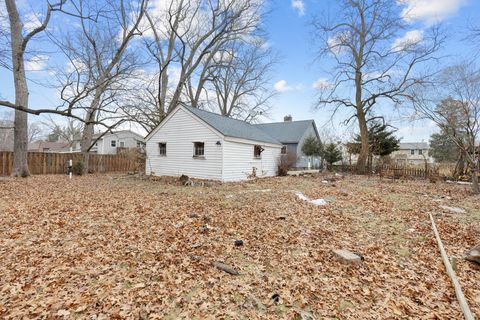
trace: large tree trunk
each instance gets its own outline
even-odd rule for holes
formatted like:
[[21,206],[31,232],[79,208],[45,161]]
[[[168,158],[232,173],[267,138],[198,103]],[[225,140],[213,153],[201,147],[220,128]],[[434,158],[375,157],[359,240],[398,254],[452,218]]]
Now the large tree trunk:
[[368,157],[369,153],[368,130],[365,115],[362,109],[357,109],[357,117],[359,125],[361,142],[361,148],[358,159],[357,164],[357,169],[358,173],[363,174],[366,172],[366,164]]
[[478,160],[471,165],[471,172],[472,186],[472,190],[474,194],[480,194],[480,190],[478,178],[478,174],[479,170],[478,165]]
[[[23,26],[18,13],[14,0],[6,0],[6,5],[10,21],[12,61],[15,91],[15,104],[28,109],[28,94],[29,96],[24,64],[24,54],[22,30]],[[30,175],[27,159],[28,131],[28,114],[22,111],[15,110],[14,137],[14,150],[12,175],[25,177]]]

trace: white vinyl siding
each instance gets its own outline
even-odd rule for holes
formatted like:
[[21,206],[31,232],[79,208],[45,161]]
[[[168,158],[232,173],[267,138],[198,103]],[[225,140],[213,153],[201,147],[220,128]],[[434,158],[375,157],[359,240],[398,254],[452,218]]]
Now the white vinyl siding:
[[252,174],[253,166],[257,169],[256,173],[257,177],[262,177],[275,176],[277,172],[277,164],[281,151],[281,144],[276,147],[261,145],[264,150],[261,154],[261,158],[254,158],[254,149],[255,143],[244,143],[228,141],[224,141],[223,144],[224,159],[223,168],[223,181],[233,181],[246,180],[250,174]]
[[[222,180],[222,153],[223,143],[217,146],[217,141],[222,141],[222,137],[207,125],[193,115],[179,107],[152,135],[146,143],[146,150],[147,154],[146,165],[146,174],[153,174],[159,176],[179,176],[183,174],[194,178]],[[194,142],[204,142],[204,158],[193,158]],[[166,143],[168,147],[167,156],[160,156],[158,150],[158,142]]]

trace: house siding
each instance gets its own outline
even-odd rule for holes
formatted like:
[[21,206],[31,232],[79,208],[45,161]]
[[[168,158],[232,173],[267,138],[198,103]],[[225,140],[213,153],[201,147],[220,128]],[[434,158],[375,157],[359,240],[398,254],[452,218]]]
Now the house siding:
[[[223,168],[223,181],[233,181],[246,180],[252,172],[254,166],[257,170],[256,173],[257,177],[266,177],[275,176],[277,172],[277,164],[281,151],[281,145],[275,147],[263,145],[260,143],[243,143],[228,141],[224,141],[223,146],[224,157]],[[261,159],[254,159],[254,148],[255,144],[261,145],[264,149],[261,155]]]
[[[146,175],[152,174],[158,176],[179,176],[183,174],[197,178],[218,180],[222,180],[222,149],[223,145],[217,145],[217,141],[222,141],[222,136],[191,114],[179,107],[175,112],[149,139],[146,143],[146,151],[147,155],[146,164]],[[193,158],[193,142],[205,142],[205,159]],[[158,142],[167,142],[167,156],[159,156]]]

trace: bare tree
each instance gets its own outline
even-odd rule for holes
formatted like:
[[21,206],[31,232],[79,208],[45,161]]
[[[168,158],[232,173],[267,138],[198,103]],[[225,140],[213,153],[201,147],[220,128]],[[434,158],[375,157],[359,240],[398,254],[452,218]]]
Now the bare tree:
[[216,54],[232,41],[245,40],[249,37],[255,37],[255,32],[258,27],[263,8],[262,1],[254,0],[233,0],[221,1],[199,0],[175,0],[167,2],[161,2],[162,7],[146,14],[148,24],[145,28],[144,36],[145,46],[157,69],[153,76],[139,95],[138,99],[139,103],[132,104],[126,112],[134,119],[140,123],[149,131],[155,127],[168,113],[181,103],[187,103],[195,107],[200,105],[205,94],[205,84],[208,79],[208,69],[211,65]]
[[[369,149],[367,123],[374,118],[373,113],[379,102],[399,104],[407,99],[409,87],[428,82],[430,73],[416,73],[416,66],[427,62],[433,59],[443,40],[437,27],[432,27],[429,32],[417,31],[408,31],[408,26],[399,14],[399,1],[393,0],[340,0],[341,9],[332,21],[314,21],[315,34],[320,40],[320,57],[333,58],[334,63],[331,78],[321,86],[316,107],[334,106],[332,118],[341,107],[353,111],[353,115],[345,123],[355,119],[358,123],[361,139],[361,149],[357,164],[358,171],[365,172]],[[353,95],[347,93],[353,87]]]
[[61,78],[63,85],[61,96],[66,106],[84,111],[84,123],[81,141],[81,149],[84,159],[84,168],[88,172],[89,164],[89,151],[93,145],[92,140],[95,124],[103,124],[109,130],[125,120],[119,113],[120,96],[123,92],[122,83],[132,76],[138,65],[135,51],[129,45],[133,38],[140,35],[139,27],[146,11],[148,0],[142,0],[137,2],[119,1],[107,1],[104,6],[100,7],[93,2],[79,0],[72,2],[76,10],[76,15],[80,17],[94,17],[90,19],[79,19],[80,28],[74,32],[68,34],[58,44],[70,61],[71,68],[64,73]]
[[474,193],[479,194],[480,192],[478,181],[479,163],[479,150],[477,143],[480,136],[480,69],[471,63],[463,63],[448,68],[442,72],[441,77],[436,85],[427,90],[420,88],[414,88],[412,96],[415,108],[419,115],[436,123],[442,131],[452,139],[459,149],[468,164],[470,170],[472,182],[472,189]]
[[227,116],[251,122],[254,122],[259,116],[267,114],[271,107],[269,101],[275,94],[269,83],[270,78],[269,75],[275,61],[272,51],[263,47],[264,41],[252,44],[237,42],[230,49],[218,53],[218,57],[214,58],[214,63],[208,69],[208,73],[207,77],[213,88],[214,96],[211,101],[214,107],[218,108],[221,114]]
[[[63,0],[56,4],[48,4],[47,12],[43,21],[40,25],[31,31],[24,35],[23,30],[23,24],[14,0],[5,0],[7,10],[9,19],[10,31],[11,53],[12,66],[15,90],[15,104],[7,102],[7,106],[15,108],[14,133],[14,150],[12,176],[30,176],[27,160],[28,128],[28,114],[20,109],[28,108],[28,96],[29,94],[25,69],[25,52],[30,41],[35,36],[45,30],[50,20],[52,11],[60,10],[65,1]],[[0,102],[0,105],[5,104]]]
[[81,135],[83,131],[83,123],[74,119],[68,118],[66,119],[66,123],[62,123],[53,119],[50,116],[47,121],[42,122],[43,126],[45,126],[49,132],[46,139],[50,142],[64,141],[69,142],[73,142],[73,140]]
[[40,123],[36,122],[32,122],[34,123],[29,124],[28,129],[28,143],[31,143],[37,140],[42,138],[43,130],[43,129]]

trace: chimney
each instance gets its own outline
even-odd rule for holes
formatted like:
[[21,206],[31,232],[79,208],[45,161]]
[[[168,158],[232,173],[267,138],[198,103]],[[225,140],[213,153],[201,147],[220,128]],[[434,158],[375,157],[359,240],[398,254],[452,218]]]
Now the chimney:
[[284,116],[284,122],[292,122],[292,116],[291,115],[288,115]]

